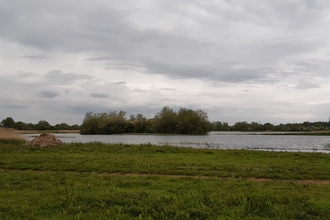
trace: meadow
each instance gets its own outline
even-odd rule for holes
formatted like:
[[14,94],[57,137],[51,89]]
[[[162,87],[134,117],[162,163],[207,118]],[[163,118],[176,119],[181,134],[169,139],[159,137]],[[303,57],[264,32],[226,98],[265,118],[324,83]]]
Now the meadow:
[[26,140],[0,137],[0,215],[2,219],[329,219],[330,213],[330,176],[329,155],[320,153],[306,153],[239,150],[221,150],[182,148],[167,146],[113,144],[93,143],[74,143],[50,148],[30,147],[22,147]]

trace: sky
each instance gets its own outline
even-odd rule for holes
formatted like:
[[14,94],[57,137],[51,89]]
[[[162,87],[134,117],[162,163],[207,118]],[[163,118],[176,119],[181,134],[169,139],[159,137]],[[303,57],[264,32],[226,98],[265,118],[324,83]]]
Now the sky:
[[34,0],[0,0],[0,120],[11,117],[16,121],[36,123],[40,120],[45,120],[54,125],[58,123],[81,124],[86,113],[90,111],[95,113],[124,110],[128,115],[141,113],[149,119],[166,105],[176,110],[181,108],[200,109],[208,113],[209,120],[227,122],[231,125],[240,121],[278,124],[283,123],[301,123],[305,121],[328,121],[330,113],[330,1],[326,0],[186,0],[126,0],[58,0],[54,1]]

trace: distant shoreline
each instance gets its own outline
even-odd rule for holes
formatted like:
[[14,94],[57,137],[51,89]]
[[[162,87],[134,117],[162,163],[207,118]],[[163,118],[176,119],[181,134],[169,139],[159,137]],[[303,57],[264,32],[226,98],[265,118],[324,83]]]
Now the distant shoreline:
[[78,133],[81,131],[79,130],[19,130],[17,131],[21,134],[29,134],[44,133]]

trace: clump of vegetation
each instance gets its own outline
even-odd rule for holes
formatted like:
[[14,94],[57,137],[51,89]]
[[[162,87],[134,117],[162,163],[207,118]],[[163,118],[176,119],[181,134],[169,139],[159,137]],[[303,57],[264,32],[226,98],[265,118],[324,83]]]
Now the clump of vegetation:
[[0,128],[0,139],[23,139],[20,135],[18,131],[13,129]]
[[178,112],[169,107],[164,107],[161,111],[156,114],[154,118],[150,119],[146,119],[142,114],[138,114],[137,116],[131,115],[129,119],[126,118],[126,112],[124,111],[104,113],[96,113],[90,112],[86,113],[85,117],[81,126],[80,134],[110,134],[133,133],[150,133],[173,134],[192,134],[196,135],[205,134],[208,132],[209,124],[207,113],[201,110],[193,110],[184,108],[180,108]]

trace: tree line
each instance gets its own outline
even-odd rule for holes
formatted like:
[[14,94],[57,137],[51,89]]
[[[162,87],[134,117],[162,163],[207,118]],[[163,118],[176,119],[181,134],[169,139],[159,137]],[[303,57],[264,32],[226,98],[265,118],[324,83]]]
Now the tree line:
[[50,125],[50,123],[45,120],[41,120],[37,123],[35,124],[31,123],[27,123],[20,121],[15,122],[15,121],[12,117],[8,117],[4,119],[1,122],[0,126],[2,127],[15,129],[20,130],[80,130],[80,126],[77,124],[73,125],[69,125],[66,123],[62,123],[54,125]]
[[165,105],[160,112],[156,113],[154,117],[148,120],[143,114],[131,115],[126,119],[126,112],[121,110],[120,112],[114,111],[107,113],[97,113],[89,112],[85,115],[80,132],[82,134],[110,134],[133,133],[150,133],[173,134],[192,134],[196,135],[205,134],[209,131],[209,123],[207,113],[201,110],[194,110],[186,108],[181,108],[177,111],[175,111],[171,108]]
[[315,131],[330,130],[330,122],[324,122],[320,121],[316,122],[291,123],[275,125],[268,123],[263,124],[256,122],[249,123],[245,121],[230,125],[226,122],[214,121],[216,122],[209,122],[207,113],[201,110],[194,110],[187,108],[181,108],[177,111],[174,111],[171,107],[165,106],[152,118],[148,119],[141,114],[131,115],[126,118],[126,112],[122,110],[118,112],[116,111],[111,111],[107,113],[100,113],[86,112],[82,125],[70,125],[63,123],[51,125],[45,120],[41,120],[36,124],[19,121],[15,122],[13,118],[9,117],[6,118],[1,121],[0,127],[11,128],[19,130],[80,130],[80,134],[111,134],[134,133],[150,133],[173,134],[205,134],[210,131]]
[[262,124],[257,122],[253,122],[249,123],[245,121],[241,122],[237,122],[233,125],[229,127],[228,123],[216,121],[216,122],[211,123],[210,126],[209,130],[212,131],[316,131],[329,130],[330,128],[330,122],[311,122],[295,123],[291,123],[275,125],[268,123]]

